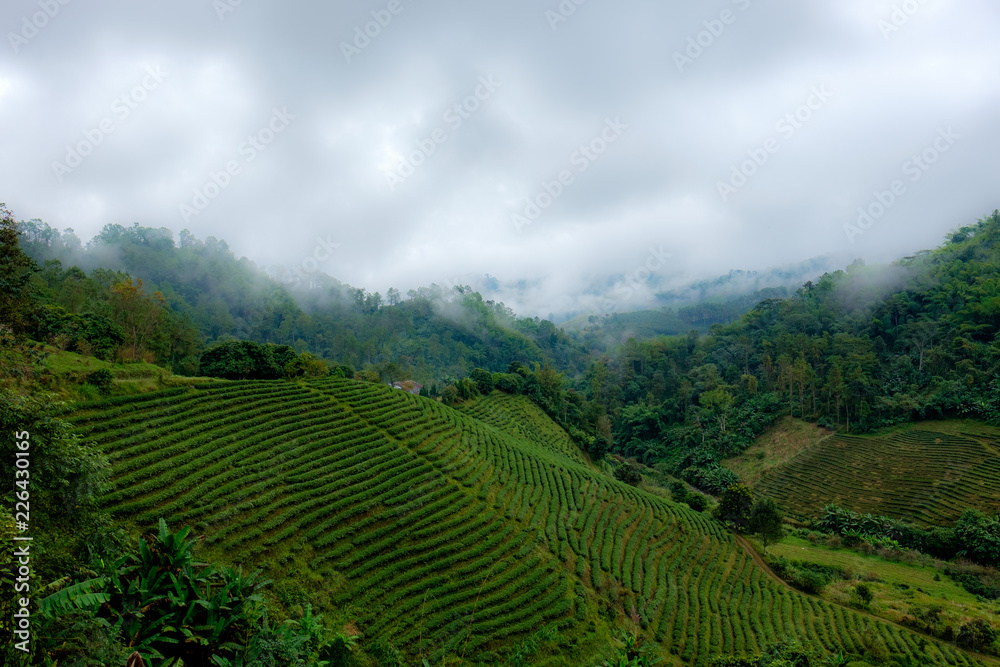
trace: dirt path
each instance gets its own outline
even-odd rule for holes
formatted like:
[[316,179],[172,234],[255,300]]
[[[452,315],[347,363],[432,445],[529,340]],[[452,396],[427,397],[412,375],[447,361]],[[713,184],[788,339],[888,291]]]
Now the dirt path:
[[[943,643],[940,639],[928,634],[866,611],[858,609],[829,600],[824,599],[819,596],[808,594],[793,587],[775,574],[752,545],[743,536],[734,534],[735,540],[759,567],[773,580],[785,588],[798,594],[816,598],[828,604],[839,606],[848,611],[866,616],[875,620],[892,625],[903,631],[918,634],[926,637],[932,642],[939,645]],[[966,650],[948,643],[948,646],[964,653],[988,665],[1000,665],[1000,660],[990,656]]]

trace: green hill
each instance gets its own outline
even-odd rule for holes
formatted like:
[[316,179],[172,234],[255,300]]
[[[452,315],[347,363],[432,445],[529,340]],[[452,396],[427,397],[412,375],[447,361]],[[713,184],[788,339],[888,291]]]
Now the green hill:
[[380,385],[330,378],[301,384],[281,381],[216,383],[77,405],[65,416],[112,461],[112,481],[101,502],[134,529],[152,526],[161,515],[173,526],[194,524],[210,555],[222,561],[264,567],[281,602],[292,605],[302,594],[322,609],[346,609],[369,645],[379,639],[392,643],[411,660],[426,656],[433,664],[454,655],[494,664],[530,633],[549,622],[572,630],[560,648],[539,664],[586,665],[609,653],[608,636],[611,629],[637,628],[687,664],[706,665],[713,654],[756,651],[773,640],[795,637],[835,650],[862,651],[873,642],[883,644],[892,655],[911,656],[921,664],[978,664],[968,655],[932,641],[922,651],[923,637],[790,590],[768,576],[717,521],[602,475],[568,450],[555,425],[520,400],[495,395],[456,409]]
[[796,515],[813,518],[820,516],[825,505],[832,503],[855,511],[886,515],[924,526],[943,525],[956,521],[965,509],[971,507],[993,514],[1000,505],[1000,430],[969,421],[923,423],[898,430],[894,433],[876,436],[834,435],[804,449],[785,463],[768,470],[755,485],[756,489],[773,498]]

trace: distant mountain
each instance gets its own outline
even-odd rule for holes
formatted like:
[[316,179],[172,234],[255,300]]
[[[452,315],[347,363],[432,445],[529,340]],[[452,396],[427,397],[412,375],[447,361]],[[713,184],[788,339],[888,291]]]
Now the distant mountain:
[[674,308],[698,303],[723,301],[774,288],[790,288],[789,294],[806,282],[816,279],[825,273],[844,268],[853,261],[849,256],[841,254],[835,255],[831,254],[813,258],[794,264],[762,270],[732,270],[728,274],[714,278],[701,280],[672,289],[659,292],[655,296],[660,305]]

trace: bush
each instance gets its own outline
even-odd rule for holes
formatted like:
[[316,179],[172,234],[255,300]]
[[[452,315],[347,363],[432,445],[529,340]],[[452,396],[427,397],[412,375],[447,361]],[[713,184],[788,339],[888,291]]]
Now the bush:
[[492,373],[480,368],[474,368],[470,374],[470,379],[474,382],[479,393],[486,395],[490,394],[494,390],[495,384]]
[[503,392],[511,394],[517,394],[521,392],[523,380],[520,375],[509,373],[494,373],[492,377],[495,388]]
[[629,485],[636,486],[642,481],[642,476],[637,466],[628,462],[623,462],[617,466],[614,472],[615,478]]
[[96,387],[102,395],[109,395],[113,382],[113,374],[107,369],[100,369],[89,374],[86,379],[86,382]]
[[298,354],[288,345],[261,344],[251,341],[228,341],[204,351],[200,359],[199,373],[204,376],[235,380],[242,379],[278,379],[286,376],[286,365],[298,359]]
[[841,577],[842,573],[835,567],[797,561],[790,561],[781,557],[767,559],[768,564],[777,575],[795,587],[805,592],[818,595],[832,579]]
[[1000,634],[989,622],[983,619],[976,619],[961,625],[955,642],[958,646],[970,649],[977,652],[993,645],[997,640]]
[[862,606],[867,607],[873,600],[874,594],[870,586],[867,583],[863,582],[856,585],[853,592],[860,602]]
[[797,588],[805,592],[813,594],[820,594],[828,582],[824,576],[816,572],[807,570],[805,571],[800,571],[792,583]]
[[703,512],[708,509],[709,503],[707,497],[698,493],[688,493],[684,501],[692,510],[699,512]]
[[457,391],[458,397],[462,400],[466,400],[474,398],[479,395],[476,383],[468,378],[464,378],[457,381],[454,385]]

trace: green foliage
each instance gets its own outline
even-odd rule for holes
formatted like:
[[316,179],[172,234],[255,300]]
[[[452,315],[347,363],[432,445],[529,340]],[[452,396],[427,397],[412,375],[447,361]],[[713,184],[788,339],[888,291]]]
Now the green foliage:
[[469,400],[479,395],[479,391],[476,383],[469,378],[464,378],[455,382],[455,387],[457,391],[457,395],[460,400]]
[[477,391],[481,394],[487,395],[493,391],[495,384],[493,376],[490,372],[480,368],[476,368],[471,371],[469,378],[475,383]]
[[784,520],[784,515],[773,499],[767,498],[761,498],[755,502],[751,511],[747,527],[748,532],[759,537],[763,543],[765,554],[768,545],[780,541],[784,534],[783,524]]
[[755,500],[752,492],[747,486],[740,484],[730,484],[723,492],[718,505],[715,509],[715,517],[738,532],[742,532],[748,528],[750,522]]
[[228,341],[202,352],[199,373],[204,376],[235,380],[240,379],[277,379],[286,377],[295,377],[308,374],[323,374],[315,372],[316,360],[310,356],[306,358],[300,358],[291,347],[285,345],[261,344],[251,341]]
[[110,601],[111,596],[104,591],[107,581],[103,578],[96,578],[70,585],[40,600],[38,606],[38,611],[42,616],[51,618],[79,611],[95,609],[101,605]]
[[86,381],[98,389],[101,394],[105,395],[109,394],[112,387],[114,378],[111,371],[105,368],[93,372],[87,375]]
[[1000,516],[989,517],[974,509],[968,509],[962,515],[955,527],[956,537],[969,558],[983,564],[990,564],[995,565],[1000,562]]
[[814,665],[818,667],[821,663],[815,659],[817,651],[812,647],[795,640],[783,640],[768,645],[761,654],[754,657],[721,656],[713,659],[711,667],[810,667]]
[[8,328],[18,335],[24,332],[33,307],[33,301],[30,291],[29,280],[36,266],[22,250],[17,226],[12,213],[4,204],[0,203],[0,325]]
[[[95,519],[95,496],[108,476],[109,466],[106,457],[80,441],[68,422],[52,415],[53,406],[46,397],[20,395],[8,389],[0,389],[0,432],[9,435],[0,441],[0,469],[7,480],[14,480],[15,444],[16,440],[10,434],[26,433],[25,440],[29,445],[30,461],[29,477],[31,504],[39,514],[64,527],[73,526],[79,530],[90,525]],[[4,492],[8,507],[14,507],[15,486],[9,484]],[[26,479],[19,475],[16,479]]]
[[732,480],[720,484],[719,460],[740,453],[782,412],[842,431],[855,433],[912,420],[962,415],[1000,423],[1000,317],[996,305],[1000,287],[1000,211],[954,233],[944,246],[885,267],[867,267],[860,263],[807,283],[790,298],[761,300],[735,323],[713,326],[708,337],[696,331],[646,340],[629,339],[592,365],[581,383],[589,399],[615,420],[615,452],[647,463],[669,462],[686,481],[717,494]]
[[492,377],[495,388],[509,394],[517,394],[521,393],[523,385],[523,379],[520,375],[509,373],[493,373]]
[[675,502],[687,504],[693,510],[699,512],[705,511],[709,505],[707,497],[699,493],[689,491],[683,482],[671,482],[669,486],[672,498]]
[[768,562],[775,574],[802,591],[813,594],[819,594],[831,581],[844,578],[844,573],[836,567],[807,562],[797,561],[779,558],[769,558]]
[[474,367],[501,373],[512,361],[551,362],[561,369],[576,374],[585,370],[589,359],[588,349],[546,320],[518,317],[503,304],[491,301],[465,287],[448,289],[435,285],[410,291],[404,298],[394,289],[386,297],[341,283],[320,273],[309,277],[308,285],[301,276],[283,275],[276,280],[244,258],[237,258],[225,242],[212,237],[200,241],[185,229],[176,237],[169,229],[108,224],[85,246],[69,229],[61,232],[38,220],[18,223],[25,254],[50,268],[36,275],[36,290],[43,303],[59,305],[74,313],[93,312],[109,316],[111,287],[125,279],[142,278],[151,293],[158,291],[164,295],[161,330],[149,344],[160,362],[192,375],[198,372],[197,355],[201,347],[236,339],[290,346],[358,369],[396,363],[402,375],[424,383],[437,379],[466,376]]
[[976,651],[981,651],[985,648],[992,646],[1000,637],[1000,632],[991,624],[986,620],[981,618],[968,621],[960,626],[956,640],[957,645]]
[[691,509],[697,512],[703,512],[709,508],[709,502],[707,497],[698,493],[689,493],[685,495],[683,502],[687,504]]
[[874,595],[868,583],[860,582],[853,587],[853,594],[858,600],[862,606],[866,607],[870,605],[874,598]]
[[36,340],[49,341],[68,350],[82,353],[91,353],[96,357],[103,360],[110,360],[119,347],[125,343],[125,330],[108,318],[94,313],[75,314],[68,312],[64,307],[53,305],[43,305],[36,312],[30,333]]
[[[214,664],[223,667],[243,665],[306,665],[306,658],[317,655],[327,642],[320,618],[313,616],[310,606],[299,621],[273,627],[269,625],[260,591],[268,582],[255,573],[245,577],[240,570],[195,562],[193,550],[195,540],[188,538],[189,528],[172,533],[161,518],[158,533],[139,539],[137,552],[122,558],[111,567],[108,576],[80,582],[57,591],[39,601],[39,615],[51,625],[62,617],[83,612],[91,612],[99,625],[125,640],[127,649],[138,651],[145,660],[183,660],[185,664]],[[65,655],[65,648],[51,647],[57,654]]]
[[625,483],[636,487],[642,480],[642,476],[639,468],[630,462],[625,461],[620,463],[615,467],[614,474],[615,478]]
[[[303,352],[285,363],[284,370],[286,377],[290,378],[313,377],[321,377],[330,373],[330,368],[326,362],[316,358],[308,352]],[[281,355],[274,355],[278,357]]]
[[603,667],[650,667],[661,661],[650,653],[655,650],[655,646],[645,643],[638,639],[636,635],[628,633],[622,633],[621,638],[615,642],[618,648],[617,654],[614,658],[604,661]]
[[558,641],[560,637],[556,627],[552,625],[547,625],[534,633],[514,647],[504,665],[511,667],[525,667],[531,664],[531,659],[538,655],[545,645]]
[[[675,649],[685,663],[704,662],[727,646],[739,651],[757,631],[754,618],[766,629],[757,642],[804,632],[825,637],[834,645],[859,645],[861,621],[848,611],[843,624],[834,624],[825,602],[803,599],[763,575],[719,523],[611,479],[586,464],[564,431],[525,397],[498,392],[464,402],[459,410],[374,383],[327,377],[303,381],[209,383],[153,394],[118,397],[79,407],[67,415],[97,448],[115,453],[113,477],[101,499],[114,513],[146,526],[163,516],[173,523],[197,525],[207,547],[238,562],[267,564],[285,591],[306,585],[319,602],[352,610],[339,626],[355,620],[364,633],[361,649],[380,637],[392,642],[410,663],[448,664],[464,654],[469,661],[490,664],[544,625],[559,624],[570,637],[585,635],[588,620],[611,624],[621,611],[653,641]],[[333,638],[327,655],[350,655],[349,641]],[[875,627],[876,637],[890,643],[889,628]],[[698,622],[708,614],[718,614],[720,624]],[[959,654],[944,646],[940,663]],[[915,643],[897,643],[905,651],[916,654]]]
[[918,550],[940,558],[952,558],[962,556],[984,565],[993,565],[1000,561],[1000,517],[990,517],[975,509],[967,509],[953,528],[939,527],[928,529],[922,529],[889,517],[854,512],[829,504],[824,510],[823,516],[817,520],[816,525],[824,531],[845,536],[845,543],[854,545],[864,541],[877,545]]

